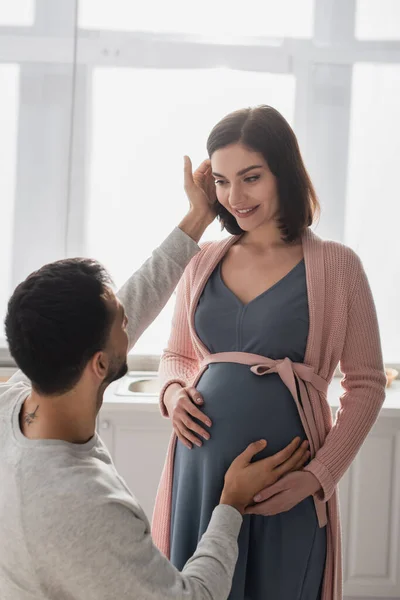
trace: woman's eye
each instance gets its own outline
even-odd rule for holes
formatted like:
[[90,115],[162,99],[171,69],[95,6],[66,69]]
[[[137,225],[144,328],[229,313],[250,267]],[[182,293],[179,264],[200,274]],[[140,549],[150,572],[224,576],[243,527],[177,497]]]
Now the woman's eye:
[[226,182],[223,180],[215,180],[215,185],[219,185],[220,186],[225,184]]
[[251,183],[257,181],[260,177],[260,175],[254,175],[256,176],[252,176],[245,179],[246,182],[250,182]]

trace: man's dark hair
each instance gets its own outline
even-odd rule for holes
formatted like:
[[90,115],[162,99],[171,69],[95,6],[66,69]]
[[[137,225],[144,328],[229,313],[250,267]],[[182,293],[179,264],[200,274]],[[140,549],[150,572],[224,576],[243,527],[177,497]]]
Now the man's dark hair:
[[[296,136],[290,126],[281,114],[275,108],[265,105],[252,108],[242,109],[229,114],[220,121],[212,130],[207,141],[207,148],[210,159],[215,151],[236,143],[240,143],[249,149],[261,154],[276,178],[279,201],[279,211],[278,224],[284,241],[290,242],[298,240],[307,227],[311,225],[315,214],[319,209],[319,203],[313,186],[302,159]],[[236,235],[243,233],[234,216],[217,201],[217,215],[223,226],[230,233]]]
[[113,319],[112,312],[106,303],[105,292],[111,281],[107,272],[98,262],[88,259],[76,258],[63,260],[45,265],[18,285],[9,301],[5,324],[6,335],[11,354],[18,366],[30,380],[35,390],[43,394],[49,395],[63,393],[72,389],[79,380],[87,363],[96,352],[103,350],[108,339]]

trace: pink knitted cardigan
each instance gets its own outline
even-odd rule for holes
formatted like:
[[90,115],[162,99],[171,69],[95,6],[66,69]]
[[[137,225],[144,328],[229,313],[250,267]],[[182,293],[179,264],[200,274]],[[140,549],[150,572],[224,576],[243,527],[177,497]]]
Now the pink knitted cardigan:
[[[320,240],[309,228],[302,237],[306,274],[310,321],[305,363],[313,368],[315,373],[329,383],[339,362],[343,374],[342,385],[344,389],[334,424],[326,394],[306,383],[316,429],[319,439],[314,457],[306,468],[318,478],[322,489],[318,499],[326,503],[328,516],[327,535],[327,555],[323,586],[322,600],[342,600],[341,539],[337,487],[338,482],[351,464],[377,417],[385,397],[385,376],[375,307],[368,282],[360,260],[352,250],[336,242]],[[186,386],[195,383],[200,364],[210,353],[198,338],[194,326],[194,315],[199,298],[212,271],[238,237],[234,236],[220,242],[206,243],[187,268],[179,285],[171,336],[160,366],[160,376],[163,385],[160,400],[162,415],[168,416],[163,401],[165,390],[174,381]],[[153,538],[157,546],[168,556],[169,548],[173,461],[176,437],[173,433],[158,491],[153,518]]]

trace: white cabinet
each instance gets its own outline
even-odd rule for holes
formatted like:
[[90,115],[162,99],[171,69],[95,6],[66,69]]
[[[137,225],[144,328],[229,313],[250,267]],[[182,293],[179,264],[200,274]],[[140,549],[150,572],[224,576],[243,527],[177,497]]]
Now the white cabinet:
[[[383,411],[352,466],[340,484],[340,497],[343,539],[345,596],[351,598],[400,598],[400,402],[397,410],[392,393],[392,402]],[[117,469],[139,501],[150,519],[170,434],[170,422],[160,416],[154,399],[138,400],[134,402],[119,398],[115,402],[104,402],[99,421],[99,433],[111,452]]]
[[163,418],[155,411],[142,411],[137,407],[128,406],[126,410],[117,410],[113,407],[104,406],[99,421],[99,434],[111,453],[114,462],[119,473],[125,480],[128,486],[136,497],[150,520],[152,514],[157,488],[165,458],[171,429],[169,420]]
[[368,598],[400,598],[400,413],[397,418],[381,416],[368,437],[356,459],[340,484],[340,501],[342,517],[342,533],[343,537],[345,593],[349,596]]

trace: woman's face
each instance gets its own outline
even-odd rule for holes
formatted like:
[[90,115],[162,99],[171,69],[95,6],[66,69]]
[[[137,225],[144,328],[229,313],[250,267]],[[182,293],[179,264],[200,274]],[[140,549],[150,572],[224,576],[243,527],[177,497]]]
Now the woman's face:
[[260,153],[250,150],[241,144],[237,143],[215,151],[211,158],[211,165],[216,187],[216,192],[218,200],[236,219],[240,228],[247,232],[252,231],[273,221],[278,213],[279,204],[276,180],[263,157]]

